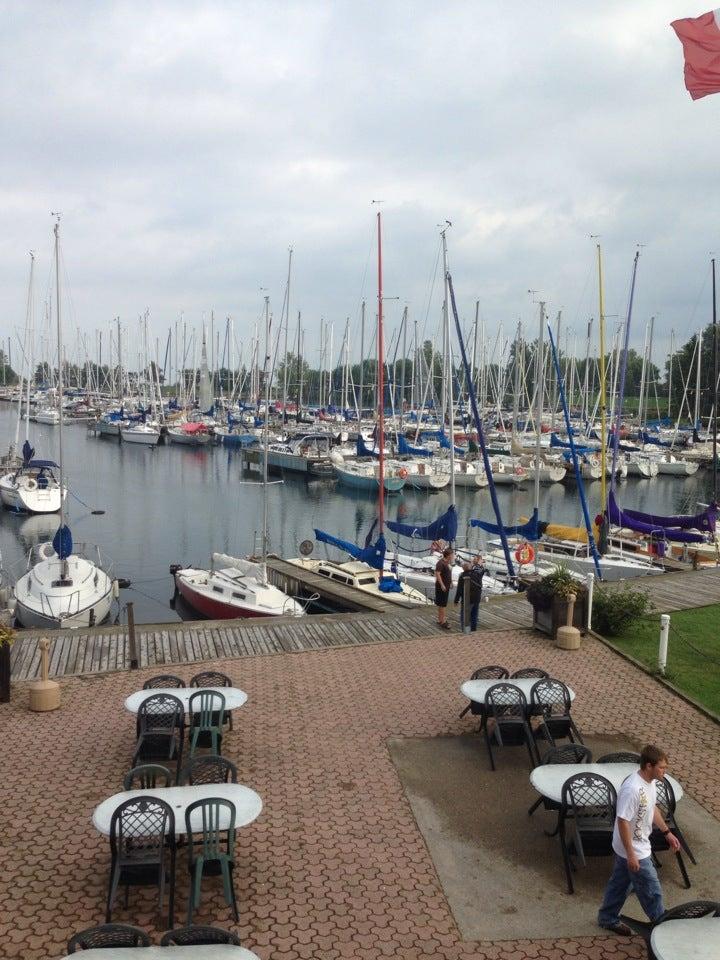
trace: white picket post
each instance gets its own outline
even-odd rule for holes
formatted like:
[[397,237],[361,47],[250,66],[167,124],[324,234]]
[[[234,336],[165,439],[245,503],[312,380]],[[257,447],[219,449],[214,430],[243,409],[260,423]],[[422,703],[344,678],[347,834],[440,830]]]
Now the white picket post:
[[670,622],[670,616],[667,614],[661,614],[660,619],[660,633],[658,657],[658,670],[664,676],[667,662],[668,641]]

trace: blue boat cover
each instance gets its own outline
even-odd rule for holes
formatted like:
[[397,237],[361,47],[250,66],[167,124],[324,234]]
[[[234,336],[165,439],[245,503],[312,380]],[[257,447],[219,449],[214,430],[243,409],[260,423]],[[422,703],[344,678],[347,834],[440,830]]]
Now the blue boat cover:
[[25,466],[31,461],[33,456],[34,456],[35,450],[30,444],[28,439],[26,439],[23,444],[22,451],[23,462]]
[[356,454],[360,457],[373,457],[379,460],[379,453],[377,450],[368,448],[365,443],[363,437],[359,433],[356,443]]
[[717,505],[711,504],[703,514],[692,517],[685,516],[669,517],[656,516],[635,511],[622,510],[617,504],[612,490],[609,496],[606,514],[610,523],[642,533],[679,542],[694,543],[706,542],[706,534],[688,532],[693,528],[714,532],[717,515]]
[[672,447],[672,441],[664,441],[656,437],[650,436],[647,431],[641,431],[640,437],[645,444],[651,444],[660,446],[665,447]]
[[379,580],[378,587],[381,592],[388,593],[402,593],[403,591],[401,582],[396,577],[390,576],[382,576]]
[[474,527],[478,527],[488,533],[495,535],[501,535],[501,528],[506,536],[520,536],[532,541],[537,541],[540,536],[539,522],[537,510],[534,510],[532,516],[526,523],[516,526],[500,528],[498,525],[478,519],[470,519],[469,524]]
[[375,544],[365,548],[361,548],[350,542],[337,538],[318,529],[314,529],[315,538],[320,542],[335,546],[348,553],[356,560],[363,562],[376,569],[383,570],[386,548],[386,543],[383,534],[378,538]]
[[421,447],[415,447],[410,445],[404,435],[398,433],[398,452],[400,455],[423,456],[429,457],[434,455],[430,449]]
[[58,464],[53,461],[49,460],[30,460],[27,466],[31,468],[35,468],[40,469],[45,468],[47,469],[58,468]]
[[72,553],[73,544],[71,532],[67,525],[61,525],[58,529],[52,542],[53,548],[58,556],[62,559],[69,557]]
[[[562,441],[555,433],[551,433],[550,446],[554,448],[571,449],[569,441]],[[592,453],[599,452],[597,448],[579,445],[580,444],[575,444],[575,450],[579,453]]]
[[[451,445],[450,441],[445,435],[443,431],[439,431],[439,439],[441,448],[450,449]],[[468,452],[464,449],[456,446],[454,449],[456,454],[460,456],[464,456]]]
[[418,539],[432,541],[438,539],[442,539],[452,542],[456,539],[457,534],[458,520],[455,506],[451,505],[446,512],[429,525],[423,526],[416,526],[386,520],[386,526],[394,533]]

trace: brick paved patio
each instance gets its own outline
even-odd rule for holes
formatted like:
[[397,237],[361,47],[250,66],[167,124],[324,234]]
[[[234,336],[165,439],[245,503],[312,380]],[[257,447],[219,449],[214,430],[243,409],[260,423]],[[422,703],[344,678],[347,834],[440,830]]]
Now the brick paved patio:
[[[467,636],[453,634],[378,645],[219,661],[217,665],[250,694],[248,704],[235,714],[235,731],[225,737],[224,751],[239,767],[239,780],[259,791],[266,806],[259,820],[238,832],[236,886],[242,919],[235,928],[244,944],[264,959],[355,957],[370,960],[380,957],[515,960],[526,958],[614,960],[645,957],[641,941],[603,936],[571,940],[462,943],[431,860],[385,746],[388,737],[442,735],[472,729],[473,719],[457,720],[462,703],[457,684],[481,663],[502,663],[511,669],[536,664],[565,679],[578,693],[575,715],[583,731],[660,741],[671,753],[672,771],[715,818],[720,820],[720,772],[719,727],[593,638],[586,638],[579,654],[556,650],[544,636],[523,631]],[[0,906],[0,938],[4,956],[38,960],[63,956],[71,933],[103,920],[109,857],[107,840],[93,829],[90,816],[97,803],[118,790],[132,758],[135,718],[124,710],[123,699],[156,670],[64,680],[62,709],[54,714],[28,714],[24,685],[15,685],[12,704],[0,706],[3,735]],[[157,942],[163,926],[155,915],[155,890],[132,889],[127,912],[120,897],[113,919],[145,926]],[[208,880],[196,921],[228,926],[232,923],[217,881]],[[183,852],[179,852],[177,924],[183,921],[188,886]],[[180,666],[177,672],[187,679],[203,665]]]

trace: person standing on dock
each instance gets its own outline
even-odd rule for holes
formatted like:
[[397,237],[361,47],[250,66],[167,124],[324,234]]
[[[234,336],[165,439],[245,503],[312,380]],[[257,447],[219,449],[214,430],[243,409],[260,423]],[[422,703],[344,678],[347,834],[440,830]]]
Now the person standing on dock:
[[486,571],[481,557],[475,557],[472,562],[464,562],[463,571],[460,575],[457,586],[454,603],[461,603],[460,618],[461,629],[465,628],[466,623],[464,606],[465,602],[465,583],[468,582],[469,625],[471,632],[477,631],[478,624],[479,608],[482,596],[483,579]]
[[662,780],[667,770],[668,760],[666,753],[657,746],[647,745],[642,749],[639,770],[626,778],[618,792],[615,822],[612,843],[614,855],[614,868],[606,888],[603,903],[598,914],[598,926],[621,935],[632,935],[632,929],[620,919],[620,912],[631,889],[635,892],[642,908],[651,921],[657,920],[664,912],[662,891],[651,854],[650,835],[654,826],[662,832],[671,850],[677,853],[681,844],[667,826],[656,803],[656,780]]
[[447,630],[451,629],[446,620],[446,610],[452,585],[452,568],[454,561],[454,552],[451,547],[447,547],[438,561],[435,570],[435,604],[438,609],[438,626]]

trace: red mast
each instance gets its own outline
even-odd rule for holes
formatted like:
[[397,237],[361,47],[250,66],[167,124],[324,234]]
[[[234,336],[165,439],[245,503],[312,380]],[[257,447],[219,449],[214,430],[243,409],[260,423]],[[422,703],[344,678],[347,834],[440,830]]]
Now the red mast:
[[379,457],[379,508],[378,512],[379,522],[379,535],[383,535],[384,517],[384,354],[383,329],[382,260],[381,221],[381,214],[378,210],[377,217],[378,270],[378,331],[377,335],[378,351],[378,435]]

